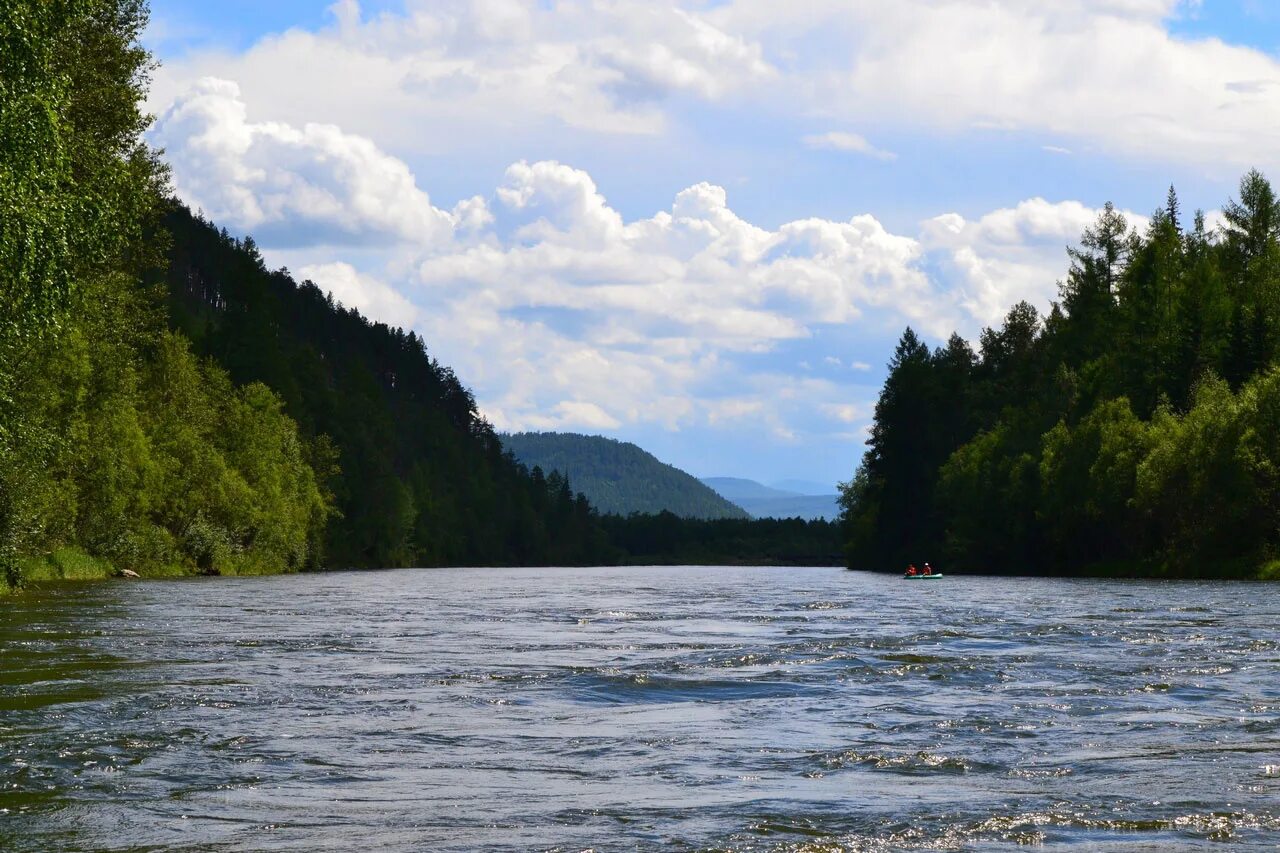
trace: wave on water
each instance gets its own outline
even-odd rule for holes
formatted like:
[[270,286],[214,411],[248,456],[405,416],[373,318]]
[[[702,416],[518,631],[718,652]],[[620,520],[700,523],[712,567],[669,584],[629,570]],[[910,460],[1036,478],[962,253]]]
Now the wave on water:
[[924,589],[889,578],[825,569],[633,568],[407,571],[374,577],[357,573],[179,584],[149,583],[50,590],[13,599],[0,616],[0,850],[16,853],[132,849],[348,851],[353,841],[376,851],[568,850],[836,851],[1062,849],[1276,849],[1280,842],[1280,694],[1274,680],[1280,607],[1246,584],[1098,583],[1030,578],[1011,584],[958,576]]

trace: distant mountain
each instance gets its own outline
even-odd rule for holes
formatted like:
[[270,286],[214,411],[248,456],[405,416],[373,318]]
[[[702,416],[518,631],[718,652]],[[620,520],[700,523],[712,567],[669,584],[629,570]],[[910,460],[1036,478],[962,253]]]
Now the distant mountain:
[[828,495],[833,493],[832,483],[822,483],[813,481],[794,479],[788,479],[767,484],[772,488],[783,491],[809,496]]
[[771,499],[797,497],[801,496],[802,492],[796,492],[769,487],[753,480],[727,477],[702,478],[701,482],[715,491],[730,501]]
[[739,504],[756,518],[791,518],[836,520],[839,516],[838,495],[817,496],[800,495],[791,497],[744,500]]
[[[703,483],[725,498],[732,501],[756,518],[794,518],[835,520],[839,515],[838,496],[834,494],[805,494],[764,485],[755,481],[741,478],[716,477],[702,479]],[[782,484],[797,484],[811,486],[801,481],[786,481]]]
[[500,436],[504,447],[512,452],[519,461],[530,468],[539,467],[547,474],[555,470],[568,477],[572,489],[583,493],[600,512],[626,516],[634,512],[655,514],[665,510],[686,518],[749,518],[748,513],[687,473],[661,461],[637,446],[604,437],[567,433],[518,433]]

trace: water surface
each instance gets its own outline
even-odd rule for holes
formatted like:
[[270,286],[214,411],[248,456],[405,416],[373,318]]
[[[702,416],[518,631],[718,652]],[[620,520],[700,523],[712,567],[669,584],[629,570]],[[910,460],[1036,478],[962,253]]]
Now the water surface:
[[1057,849],[1274,849],[1280,842],[1280,604],[1268,585],[946,577],[927,584],[829,569],[679,567],[413,571],[63,586],[0,602],[0,849],[8,851],[150,850],[740,850]]

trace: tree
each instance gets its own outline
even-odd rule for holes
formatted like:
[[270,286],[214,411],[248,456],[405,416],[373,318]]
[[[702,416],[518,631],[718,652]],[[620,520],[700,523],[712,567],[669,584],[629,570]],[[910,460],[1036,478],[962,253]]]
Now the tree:
[[1224,224],[1223,228],[1226,265],[1233,298],[1247,309],[1263,312],[1269,325],[1274,326],[1280,319],[1280,238],[1280,201],[1266,178],[1255,169],[1249,171],[1240,181],[1239,200],[1228,201],[1223,212]]
[[[1071,267],[1044,324],[1030,305],[1014,305],[1002,327],[982,330],[978,358],[962,385],[948,377],[965,375],[959,343],[935,352],[931,374],[912,385],[896,364],[885,386],[868,454],[841,494],[851,563],[859,566],[894,542],[945,543],[947,556],[963,566],[1006,571],[1055,568],[1075,571],[1106,564],[1195,574],[1212,570],[1246,575],[1280,553],[1280,382],[1275,361],[1280,353],[1280,205],[1265,177],[1253,170],[1242,179],[1239,200],[1228,203],[1221,237],[1207,230],[1203,213],[1184,231],[1179,198],[1172,187],[1142,235],[1133,231],[1110,204],[1069,253]],[[934,444],[917,435],[915,422],[897,415],[893,400],[918,398],[961,409],[934,415]],[[903,496],[933,495],[933,515],[904,527]],[[953,451],[938,464],[936,455],[949,444]]]
[[1137,241],[1124,216],[1108,201],[1094,225],[1087,229],[1081,239],[1081,248],[1068,250],[1070,265],[1066,280],[1058,286],[1063,309],[1068,319],[1063,328],[1066,358],[1072,366],[1079,366],[1099,356],[1107,350],[1114,336],[1118,285],[1126,270]]
[[143,256],[141,239],[165,176],[141,139],[147,123],[139,106],[149,60],[136,41],[147,17],[141,0],[14,0],[0,6],[0,493],[0,575],[12,585],[18,578],[14,558],[37,531],[35,506],[43,477],[42,464],[62,438],[15,403],[14,395],[22,366],[46,337],[64,323],[76,285],[136,263]]

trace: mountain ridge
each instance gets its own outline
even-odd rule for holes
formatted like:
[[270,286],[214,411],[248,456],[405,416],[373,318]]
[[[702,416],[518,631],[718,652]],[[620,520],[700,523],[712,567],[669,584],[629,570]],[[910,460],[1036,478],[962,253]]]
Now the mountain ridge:
[[749,513],[684,471],[660,460],[637,445],[602,436],[562,432],[526,432],[499,435],[503,444],[524,466],[541,468],[546,475],[556,472],[568,478],[572,488],[583,493],[601,513],[627,516],[632,513],[655,514],[666,511],[685,518],[750,518]]
[[765,485],[753,480],[729,477],[702,477],[702,482],[724,497],[736,503],[756,518],[790,518],[797,517],[811,520],[818,519],[835,520],[839,515],[838,494],[805,494]]

